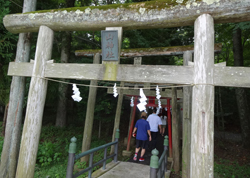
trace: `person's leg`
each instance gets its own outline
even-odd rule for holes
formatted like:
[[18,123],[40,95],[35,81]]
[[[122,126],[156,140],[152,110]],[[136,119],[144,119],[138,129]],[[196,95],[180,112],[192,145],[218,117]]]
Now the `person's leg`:
[[140,140],[136,140],[136,145],[135,154],[133,158],[134,161],[138,160],[137,159],[138,153],[140,149]]
[[153,147],[151,147],[152,149],[152,150],[156,148],[157,134],[159,132],[151,132],[151,136],[152,140],[151,142],[152,142],[151,146]]
[[141,153],[141,157],[143,157],[145,153],[145,149],[143,148],[142,147]]

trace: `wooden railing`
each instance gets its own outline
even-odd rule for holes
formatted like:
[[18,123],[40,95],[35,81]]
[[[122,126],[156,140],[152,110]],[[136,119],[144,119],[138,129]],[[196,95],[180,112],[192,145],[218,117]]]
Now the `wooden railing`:
[[165,136],[164,143],[164,150],[160,158],[160,160],[158,156],[157,156],[159,153],[160,152],[156,149],[153,150],[150,162],[150,178],[165,178],[165,174],[167,171],[167,160],[168,162],[167,156],[168,140],[168,136]]
[[[93,168],[101,164],[103,164],[103,169],[106,169],[106,163],[108,159],[113,158],[114,158],[114,162],[117,162],[118,152],[118,145],[119,133],[119,129],[117,129],[116,132],[115,136],[115,140],[116,141],[105,144],[82,153],[75,155],[76,149],[76,139],[75,137],[71,138],[71,142],[69,148],[69,156],[68,161],[66,178],[75,178],[81,175],[86,172],[88,172],[88,178],[91,178],[91,176]],[[82,157],[87,156],[85,155],[90,155],[89,162],[89,166],[83,170],[75,174],[73,174],[75,160],[79,159]],[[93,164],[93,157],[94,153],[102,149],[105,149],[104,154],[104,158],[96,163]],[[114,154],[107,156],[107,147],[114,145],[115,145],[115,149]]]

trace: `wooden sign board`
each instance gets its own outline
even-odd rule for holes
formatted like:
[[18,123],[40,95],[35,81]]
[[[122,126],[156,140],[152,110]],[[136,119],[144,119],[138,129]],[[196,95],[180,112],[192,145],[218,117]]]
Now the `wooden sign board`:
[[118,31],[116,30],[103,30],[102,32],[101,30],[101,35],[102,39],[101,44],[102,42],[102,60],[105,61],[118,61],[118,46],[119,48],[118,41]]

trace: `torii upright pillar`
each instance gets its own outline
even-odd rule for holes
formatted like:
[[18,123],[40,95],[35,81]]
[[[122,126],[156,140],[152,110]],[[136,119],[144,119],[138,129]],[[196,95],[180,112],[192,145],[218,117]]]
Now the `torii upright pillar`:
[[54,32],[49,28],[45,26],[41,26],[39,31],[36,50],[35,57],[35,61],[33,69],[29,92],[26,112],[25,121],[23,128],[23,132],[21,142],[20,152],[19,157],[17,170],[16,174],[16,178],[34,178],[34,173],[36,162],[37,153],[39,142],[40,135],[42,124],[42,119],[47,90],[47,80],[43,79],[45,75],[45,70],[47,61],[51,59],[53,43]]
[[208,14],[203,14],[196,19],[195,24],[195,33],[194,41],[195,39],[194,50],[194,83],[192,95],[192,104],[191,143],[191,163],[190,178],[213,178],[214,162],[214,97],[214,87],[213,83],[214,71],[213,72],[214,64],[214,22],[212,17]]

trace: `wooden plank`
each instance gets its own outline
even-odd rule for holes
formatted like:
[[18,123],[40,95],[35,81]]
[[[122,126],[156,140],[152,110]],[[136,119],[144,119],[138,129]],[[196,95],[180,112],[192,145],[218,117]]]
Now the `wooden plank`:
[[192,102],[191,139],[191,163],[190,178],[213,178],[214,164],[214,141],[213,137],[214,129],[214,93],[213,78],[214,56],[214,27],[213,18],[208,14],[204,14],[199,16],[195,22],[195,35],[194,42],[195,40],[194,57],[194,73],[196,74],[194,77],[194,83],[192,97]]
[[175,2],[169,1],[162,1],[153,1],[137,3],[102,6],[92,7],[78,7],[67,9],[57,9],[41,11],[25,14],[6,15],[3,20],[6,29],[13,33],[30,32],[37,32],[40,25],[46,25],[55,31],[73,31],[96,30],[102,30],[108,27],[123,27],[124,30],[133,29],[169,28],[170,27],[189,26],[193,26],[195,19],[200,15],[205,13],[211,15],[214,19],[216,23],[224,23],[235,22],[250,21],[250,0],[244,0],[239,1],[233,0],[210,0],[190,1],[176,0]]
[[250,82],[249,78],[250,74],[250,67],[214,67],[214,85],[217,86],[228,86],[237,87],[250,87]]
[[[121,53],[120,56],[123,57],[134,57],[149,56],[153,56],[172,55],[182,55],[185,51],[189,51],[193,52],[194,46],[192,45],[188,45],[190,46],[174,46],[166,47],[148,48],[143,48],[125,49],[121,49]],[[90,50],[79,50],[75,51],[75,55],[78,56],[92,57],[96,52],[101,53],[101,49],[96,49],[92,50],[92,49]],[[215,43],[215,52],[220,52],[222,47],[222,45],[221,43],[217,43],[216,45]]]
[[38,77],[44,77],[45,73],[45,68],[47,60],[51,59],[53,43],[53,39],[54,33],[52,30],[45,26],[41,26],[39,32],[36,51],[34,67],[32,72],[32,76],[33,76],[31,80],[28,98],[26,113],[21,143],[17,169],[16,178],[33,178],[35,169],[36,161],[37,154],[41,130],[43,113],[47,90],[47,80]]
[[[181,66],[145,65],[140,66],[128,65],[117,65],[117,74],[114,78],[110,78],[109,82],[110,81],[115,81],[134,82],[141,81],[139,82],[163,83],[190,84],[192,83],[193,75],[193,67],[187,66],[188,67]],[[105,71],[105,64],[68,64],[54,63],[52,64],[47,64],[45,71],[45,77],[50,78],[80,79],[83,80],[103,80]],[[32,75],[30,71],[32,68],[33,64],[27,63],[17,63],[10,62],[9,68],[8,75],[28,76]]]

